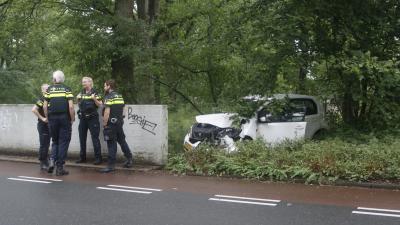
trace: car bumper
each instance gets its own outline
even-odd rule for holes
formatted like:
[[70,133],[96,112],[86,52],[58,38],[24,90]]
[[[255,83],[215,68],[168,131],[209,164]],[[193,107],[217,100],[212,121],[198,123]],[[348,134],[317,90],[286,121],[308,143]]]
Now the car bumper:
[[191,151],[197,147],[198,147],[198,146],[201,142],[202,141],[198,141],[194,143],[190,142],[189,138],[189,134],[188,133],[185,137],[183,146],[185,151]]

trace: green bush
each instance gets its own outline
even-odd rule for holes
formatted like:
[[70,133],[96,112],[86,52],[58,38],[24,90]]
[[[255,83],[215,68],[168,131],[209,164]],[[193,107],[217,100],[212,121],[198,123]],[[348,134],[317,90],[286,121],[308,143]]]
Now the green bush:
[[173,154],[183,151],[183,141],[185,136],[195,121],[196,112],[192,109],[188,107],[181,107],[177,109],[175,108],[169,110],[168,121],[168,134],[169,152]]
[[307,183],[311,182],[328,183],[338,180],[357,181],[400,181],[400,142],[397,136],[386,136],[380,139],[373,137],[365,138],[365,143],[349,141],[337,134],[335,138],[327,138],[321,141],[288,142],[272,147],[259,140],[244,142],[238,142],[238,151],[228,154],[222,149],[204,144],[192,152],[179,153],[170,158],[167,168],[177,173],[192,173],[205,175],[228,176],[240,177],[252,179],[283,181],[301,180]]

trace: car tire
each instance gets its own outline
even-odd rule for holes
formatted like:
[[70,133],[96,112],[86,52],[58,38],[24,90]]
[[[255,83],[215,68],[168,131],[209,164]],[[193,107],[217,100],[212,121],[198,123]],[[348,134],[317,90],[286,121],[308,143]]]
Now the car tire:
[[312,137],[312,140],[322,140],[326,138],[327,134],[328,133],[326,129],[322,129],[318,130]]
[[254,139],[251,137],[246,135],[243,139],[242,137],[242,141],[251,141]]

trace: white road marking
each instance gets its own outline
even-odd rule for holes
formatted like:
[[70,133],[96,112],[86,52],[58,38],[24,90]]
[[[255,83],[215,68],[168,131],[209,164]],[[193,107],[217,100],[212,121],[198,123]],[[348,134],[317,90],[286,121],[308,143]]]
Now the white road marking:
[[400,219],[400,215],[399,214],[395,214],[381,213],[368,212],[362,211],[352,211],[352,213],[357,214],[373,215],[378,216],[394,217],[399,217]]
[[282,201],[280,200],[266,199],[256,198],[252,198],[244,197],[236,196],[220,195],[214,195],[215,197],[224,198],[240,199],[247,200],[263,201],[270,202],[276,202],[278,203]]
[[150,188],[138,187],[127,186],[115,185],[106,185],[110,187],[123,188],[131,189],[144,190],[151,191],[155,191],[159,192],[163,190],[161,189],[154,189]]
[[57,182],[61,182],[63,180],[56,179],[42,178],[36,177],[22,176],[17,176],[20,178],[24,178],[38,180],[53,181]]
[[125,192],[139,193],[142,194],[150,194],[153,192],[143,191],[130,190],[124,189],[111,188],[103,187],[96,187],[97,189],[106,190],[116,191]]
[[359,210],[363,210],[374,211],[387,212],[400,213],[400,210],[386,209],[374,208],[358,207],[356,208]]
[[28,182],[39,183],[49,184],[53,182],[44,181],[36,180],[23,179],[19,178],[8,178],[9,180],[22,181]]
[[227,199],[215,198],[209,198],[209,200],[214,201],[229,202],[236,203],[251,204],[258,205],[273,206],[273,207],[277,205],[278,204],[272,203],[255,202],[248,201],[234,200]]

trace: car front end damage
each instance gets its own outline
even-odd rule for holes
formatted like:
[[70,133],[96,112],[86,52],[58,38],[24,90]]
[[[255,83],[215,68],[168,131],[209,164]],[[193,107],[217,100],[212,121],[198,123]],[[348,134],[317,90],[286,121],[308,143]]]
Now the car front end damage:
[[219,146],[223,147],[229,151],[235,151],[236,149],[234,142],[240,139],[241,129],[232,127],[232,122],[231,117],[235,114],[222,113],[224,114],[213,114],[197,116],[196,118],[196,122],[191,128],[189,132],[185,137],[184,142],[184,146],[185,150],[189,151],[194,149],[200,145],[201,143],[206,142],[212,145]]

